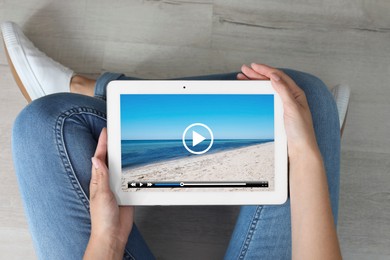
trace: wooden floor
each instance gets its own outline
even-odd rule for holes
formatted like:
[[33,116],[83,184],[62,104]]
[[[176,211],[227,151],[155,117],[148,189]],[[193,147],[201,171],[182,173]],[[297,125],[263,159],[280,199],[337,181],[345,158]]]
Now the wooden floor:
[[[209,0],[168,0],[164,1],[86,0],[54,1],[45,0],[19,1],[0,1],[0,21],[12,20],[20,24],[28,36],[51,57],[81,73],[96,75],[104,71],[115,71],[148,78],[164,78],[223,72],[237,71],[242,64],[254,61],[301,70],[317,75],[330,87],[340,83],[350,84],[352,93],[347,125],[342,142],[342,157],[339,223],[338,230],[344,259],[390,259],[390,98],[390,1],[382,0],[361,1],[345,0],[313,1],[306,0],[288,1],[247,0],[243,1]],[[223,257],[237,214],[237,207],[156,207],[139,209],[136,221],[158,259],[219,259]],[[13,120],[19,111],[26,105],[13,80],[1,47],[0,56],[0,121],[1,172],[0,193],[0,259],[36,259],[29,234],[13,169],[10,146],[10,134]]]

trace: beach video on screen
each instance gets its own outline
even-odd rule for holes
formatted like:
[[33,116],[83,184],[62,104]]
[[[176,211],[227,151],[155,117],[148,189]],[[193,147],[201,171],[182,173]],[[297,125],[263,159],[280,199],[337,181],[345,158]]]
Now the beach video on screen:
[[122,186],[123,191],[151,191],[189,191],[186,187],[157,188],[149,189],[147,184],[154,183],[181,183],[190,182],[194,183],[237,182],[245,181],[249,182],[264,181],[268,183],[268,188],[214,187],[191,188],[191,191],[245,191],[274,190],[274,96],[270,94],[200,94],[196,95],[174,94],[157,95],[153,94],[122,94],[120,98]]

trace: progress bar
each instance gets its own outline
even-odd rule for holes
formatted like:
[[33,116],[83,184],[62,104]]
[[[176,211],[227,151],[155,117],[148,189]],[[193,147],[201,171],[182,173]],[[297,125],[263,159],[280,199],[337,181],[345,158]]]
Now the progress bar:
[[268,188],[269,186],[268,181],[262,181],[258,182],[128,182],[128,188],[200,188],[204,187],[211,188],[221,188],[244,187],[255,187]]

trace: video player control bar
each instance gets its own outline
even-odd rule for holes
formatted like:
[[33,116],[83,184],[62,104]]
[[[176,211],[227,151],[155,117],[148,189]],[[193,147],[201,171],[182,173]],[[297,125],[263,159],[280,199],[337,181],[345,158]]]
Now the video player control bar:
[[128,188],[221,188],[242,187],[242,188],[249,187],[255,187],[268,188],[269,186],[268,181],[261,181],[259,182],[128,182]]

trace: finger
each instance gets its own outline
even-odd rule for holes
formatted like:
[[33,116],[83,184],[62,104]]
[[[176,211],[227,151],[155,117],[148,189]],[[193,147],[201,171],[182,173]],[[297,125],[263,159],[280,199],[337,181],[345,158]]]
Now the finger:
[[107,151],[107,129],[105,128],[103,128],[99,137],[97,146],[95,152],[94,156],[102,161],[106,161]]
[[270,78],[271,74],[274,73],[275,73],[281,77],[283,77],[283,80],[287,83],[289,88],[290,88],[294,85],[296,88],[300,89],[290,77],[281,70],[275,68],[267,65],[263,64],[252,63],[251,66],[255,72],[256,72]]
[[93,167],[92,171],[95,176],[97,191],[106,191],[110,190],[109,183],[109,176],[108,169],[103,161],[96,157],[93,157],[92,159]]
[[251,68],[247,66],[244,64],[243,66],[242,64],[241,70],[244,75],[253,80],[267,80],[270,78],[265,76],[258,73]]
[[98,183],[99,185],[98,175],[93,161],[94,159],[93,157],[91,158],[92,164],[91,174],[90,189],[90,199],[92,200],[95,196],[98,190]]
[[237,75],[237,79],[240,80],[249,80],[249,78],[242,73],[238,73]]
[[252,68],[255,72],[265,76],[269,78],[270,78],[271,74],[272,73],[276,71],[277,71],[277,69],[267,65],[263,64],[252,63],[251,66]]
[[277,76],[283,80],[281,81],[285,83],[285,87],[288,88],[289,91],[294,99],[295,103],[296,103],[304,107],[306,107],[308,106],[305,94],[303,90],[298,86],[296,84],[289,76],[282,71],[280,70],[274,69],[276,70],[270,74],[273,75],[279,75]]
[[265,78],[263,79],[269,80],[270,79],[268,75],[267,77],[265,74],[260,73],[260,72],[255,70],[254,67],[255,64],[256,66],[256,63],[251,63],[251,69],[255,71],[257,73],[263,77]]
[[274,73],[278,75],[279,77],[283,77],[283,79],[287,84],[294,83],[292,79],[286,74],[282,71],[267,65],[263,64],[252,63],[251,66],[254,71],[269,78],[270,78],[272,73]]
[[271,79],[271,83],[276,92],[278,93],[282,100],[284,106],[291,106],[297,103],[288,86],[283,77],[283,75],[278,75],[277,73],[273,73],[271,74],[270,75]]
[[92,167],[91,174],[91,182],[89,184],[89,198],[92,200],[95,196],[98,189],[98,185],[99,181],[98,180],[98,176],[94,167]]
[[272,67],[264,64],[260,64],[252,63],[251,66],[257,73],[260,73],[270,77],[271,74],[274,73],[283,78],[284,82],[286,82],[288,87],[292,93],[294,97],[300,97],[300,98],[305,95],[302,89],[298,86],[296,84],[293,79],[287,75],[287,74],[282,71]]

